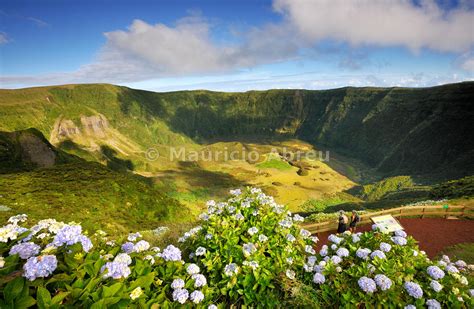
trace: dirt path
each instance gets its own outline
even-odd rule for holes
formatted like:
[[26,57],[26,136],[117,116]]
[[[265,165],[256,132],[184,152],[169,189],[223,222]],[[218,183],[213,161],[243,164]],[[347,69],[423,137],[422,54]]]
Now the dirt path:
[[[459,243],[468,242],[474,242],[474,220],[451,220],[439,218],[426,218],[422,219],[418,218],[401,218],[400,222],[407,233],[415,238],[419,242],[419,246],[422,250],[426,251],[429,257],[432,258],[445,248]],[[327,244],[327,237],[330,234],[335,232],[330,232],[320,233],[318,236],[320,240],[318,243],[317,249],[319,250],[322,245]],[[371,225],[366,225],[358,227],[357,231],[367,231],[371,229]]]

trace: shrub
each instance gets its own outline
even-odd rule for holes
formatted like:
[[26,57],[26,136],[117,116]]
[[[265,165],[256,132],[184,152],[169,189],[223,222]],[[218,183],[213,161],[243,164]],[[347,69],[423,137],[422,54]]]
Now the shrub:
[[279,303],[285,297],[282,286],[284,281],[293,280],[304,265],[306,257],[315,254],[312,244],[318,241],[316,237],[311,237],[308,231],[298,228],[297,223],[304,219],[298,215],[293,216],[285,208],[275,203],[272,197],[267,196],[258,189],[246,189],[245,191],[235,190],[231,191],[233,195],[227,202],[219,203],[210,200],[207,204],[209,210],[200,216],[203,222],[199,230],[190,231],[181,239],[194,261],[203,268],[215,293],[213,297],[221,300],[228,304],[259,304],[265,307],[272,307]]
[[419,250],[415,240],[402,231],[398,231],[393,235],[374,232],[359,233],[352,235],[348,232],[340,236],[330,235],[328,245],[323,246],[317,257],[317,261],[313,268],[313,272],[307,272],[304,276],[304,282],[314,287],[312,299],[317,299],[321,307],[392,307],[413,305],[418,308],[437,302],[444,308],[471,308],[474,304],[472,295],[474,291],[469,289],[469,283],[467,277],[471,271],[463,260],[452,263],[446,255],[440,262],[432,262],[424,252]]
[[[153,304],[159,304],[165,308],[175,307],[183,303],[205,303],[204,297],[209,289],[206,283],[206,279],[195,265],[183,262],[180,249],[170,245],[162,251],[158,248],[152,246],[141,238],[139,233],[131,234],[125,244],[109,240],[103,232],[98,232],[90,237],[83,233],[80,225],[73,223],[67,224],[50,219],[41,221],[27,230],[18,224],[26,220],[26,216],[10,218],[10,224],[0,228],[0,291],[2,296],[0,303],[0,308],[22,308],[36,305],[40,308],[56,308],[60,306],[101,308],[110,307],[149,307]],[[40,247],[40,253],[34,247],[23,245],[33,243]]]
[[35,306],[40,308],[79,307],[93,308],[152,307],[174,308],[179,307],[221,308],[231,305],[253,307],[341,307],[360,308],[438,305],[447,308],[473,308],[473,291],[469,289],[473,266],[461,261],[452,262],[445,256],[438,262],[433,262],[418,248],[414,239],[401,230],[393,235],[373,232],[329,236],[329,244],[316,253],[313,246],[317,239],[297,226],[304,218],[292,214],[258,189],[248,188],[244,190],[231,190],[232,197],[225,202],[208,201],[208,210],[201,215],[202,224],[187,231],[180,240],[183,249],[168,244],[162,251],[145,241],[139,233],[130,234],[124,241],[113,240],[101,230],[90,236],[79,224],[72,222],[67,224],[51,219],[43,220],[28,228],[23,226],[27,219],[26,214],[10,217],[8,224],[0,228],[0,308],[21,308]]

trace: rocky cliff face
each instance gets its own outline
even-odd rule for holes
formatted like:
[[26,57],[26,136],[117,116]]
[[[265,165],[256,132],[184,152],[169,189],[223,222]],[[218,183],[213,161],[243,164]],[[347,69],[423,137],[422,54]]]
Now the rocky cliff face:
[[82,135],[85,137],[88,136],[93,136],[97,138],[106,138],[106,131],[109,127],[108,121],[103,115],[99,114],[90,116],[80,115],[80,126],[76,125],[72,120],[61,117],[57,119],[51,132],[50,138],[52,143],[57,143],[66,140],[70,140],[75,139]]
[[68,162],[75,159],[73,157],[65,154],[55,149],[44,137],[37,129],[28,129],[14,132],[4,132],[0,131],[0,173],[5,172],[9,172],[19,170],[28,170],[36,168],[44,168],[51,167],[59,163]]

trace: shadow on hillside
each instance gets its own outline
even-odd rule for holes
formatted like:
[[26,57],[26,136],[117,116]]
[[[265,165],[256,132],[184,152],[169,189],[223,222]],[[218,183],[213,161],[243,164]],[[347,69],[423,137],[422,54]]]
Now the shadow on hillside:
[[226,191],[230,188],[243,187],[249,184],[245,182],[237,179],[231,175],[226,173],[206,170],[201,168],[196,162],[185,162],[181,161],[177,170],[168,170],[163,172],[159,179],[164,182],[174,183],[177,181],[184,181],[190,186],[196,189],[202,188],[216,190],[224,190]]
[[133,171],[134,169],[134,165],[132,161],[127,159],[122,159],[117,157],[117,151],[105,145],[100,146],[100,151],[107,163],[106,162],[107,167],[115,171]]

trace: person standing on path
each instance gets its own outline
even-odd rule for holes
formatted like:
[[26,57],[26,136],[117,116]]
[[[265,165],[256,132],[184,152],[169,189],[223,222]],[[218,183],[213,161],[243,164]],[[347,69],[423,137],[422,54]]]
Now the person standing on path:
[[348,219],[346,215],[345,215],[343,210],[340,210],[339,213],[338,226],[337,233],[339,233],[340,234],[345,232],[347,228]]
[[352,210],[351,221],[350,219],[349,229],[351,233],[355,233],[356,229],[356,225],[360,222],[360,218],[356,211],[354,210]]

